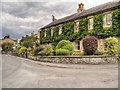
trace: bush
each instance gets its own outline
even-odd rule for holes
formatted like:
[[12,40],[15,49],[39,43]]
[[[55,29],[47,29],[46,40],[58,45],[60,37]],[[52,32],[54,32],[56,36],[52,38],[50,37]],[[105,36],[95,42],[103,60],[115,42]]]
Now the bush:
[[93,55],[97,49],[98,46],[98,42],[96,37],[92,36],[86,36],[83,40],[83,45],[84,51],[85,51],[87,55]]
[[103,55],[105,53],[102,51],[96,50],[94,54],[95,55]]
[[106,54],[112,55],[116,55],[118,52],[118,39],[114,37],[108,37],[110,38],[106,38],[104,42],[105,46],[105,50]]
[[22,47],[18,50],[19,54],[25,54],[27,52],[27,48],[26,47]]
[[83,51],[80,51],[80,54],[78,55],[83,56],[87,54]]
[[72,43],[68,40],[63,40],[59,42],[56,47],[56,51],[58,49],[62,49],[69,50],[71,55],[73,52],[73,47]]
[[70,55],[70,51],[65,49],[56,49],[56,55]]
[[2,43],[2,51],[8,53],[6,52],[13,51],[13,44],[11,43]]
[[78,52],[76,51],[75,50],[72,54],[72,56],[79,56],[80,54],[79,50]]
[[45,49],[38,53],[40,55],[44,56],[48,56],[53,54],[53,51],[50,45],[47,45]]
[[44,49],[41,45],[37,47],[36,47],[33,52],[33,55],[36,55],[34,56],[39,55],[39,51],[40,52]]

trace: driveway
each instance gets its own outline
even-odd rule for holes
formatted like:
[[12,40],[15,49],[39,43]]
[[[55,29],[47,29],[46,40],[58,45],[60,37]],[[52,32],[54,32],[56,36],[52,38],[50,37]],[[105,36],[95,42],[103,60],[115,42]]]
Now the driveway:
[[82,65],[64,64],[56,64],[40,62],[30,60],[13,56],[7,55],[2,55],[2,87],[5,88],[117,88],[118,86],[118,65],[112,64],[114,65]]

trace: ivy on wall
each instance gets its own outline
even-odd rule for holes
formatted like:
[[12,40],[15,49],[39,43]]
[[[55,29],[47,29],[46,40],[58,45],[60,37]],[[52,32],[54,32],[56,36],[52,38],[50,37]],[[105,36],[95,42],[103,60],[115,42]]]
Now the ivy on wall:
[[79,22],[79,33],[78,31],[79,35],[79,38],[81,35],[81,38],[79,39],[81,39],[88,35],[89,34],[88,31],[88,19],[86,18],[82,18],[84,19],[80,19]]
[[98,14],[94,16],[94,22],[93,26],[94,28],[91,33],[91,35],[96,36],[96,37],[101,39],[104,38],[111,36],[119,36],[120,34],[120,23],[119,25],[120,21],[119,19],[120,13],[120,9],[115,9],[117,10],[113,10],[112,13],[112,26],[110,27],[103,27],[103,15],[102,14]]
[[120,9],[117,9],[113,11],[112,14],[112,30],[114,35],[116,36],[120,36]]
[[70,42],[72,38],[71,37],[71,36],[74,32],[74,22],[68,22],[64,24],[63,25],[62,30],[63,32],[62,33],[64,37],[62,38],[65,40],[70,40]]
[[111,36],[119,36],[120,34],[120,23],[119,25],[120,21],[119,19],[120,13],[120,9],[115,9],[117,10],[113,10],[112,13],[112,25],[111,27],[103,28],[103,15],[101,14],[97,14],[93,16],[93,31],[92,29],[89,33],[88,26],[88,19],[86,18],[79,19],[79,30],[78,32],[74,32],[74,22],[67,22],[62,24],[62,34],[59,35],[59,26],[54,26],[53,29],[53,36],[51,36],[51,29],[49,28],[47,28],[46,33],[46,37],[44,37],[44,34],[45,30],[41,30],[40,33],[40,42],[41,44],[46,43],[52,43],[53,46],[56,46],[59,41],[64,40],[68,40],[72,41],[76,40],[80,40],[86,36],[89,35],[95,36],[100,39]]

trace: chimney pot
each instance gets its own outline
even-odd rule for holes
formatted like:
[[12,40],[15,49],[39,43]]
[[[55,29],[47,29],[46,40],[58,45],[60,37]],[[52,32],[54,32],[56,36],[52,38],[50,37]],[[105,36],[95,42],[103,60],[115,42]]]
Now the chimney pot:
[[57,20],[53,14],[52,17],[52,21],[53,21]]
[[78,4],[78,7],[77,12],[81,12],[84,11],[84,5],[85,4],[82,3]]

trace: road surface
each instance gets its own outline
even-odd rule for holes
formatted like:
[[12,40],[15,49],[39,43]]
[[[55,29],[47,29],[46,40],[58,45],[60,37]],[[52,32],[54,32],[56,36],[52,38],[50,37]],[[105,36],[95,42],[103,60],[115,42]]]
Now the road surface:
[[118,86],[118,65],[81,65],[63,64],[57,64],[38,62],[26,59],[8,55],[2,55],[2,88],[117,88]]

